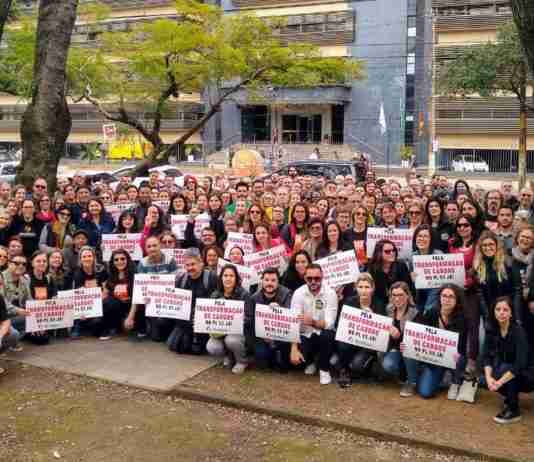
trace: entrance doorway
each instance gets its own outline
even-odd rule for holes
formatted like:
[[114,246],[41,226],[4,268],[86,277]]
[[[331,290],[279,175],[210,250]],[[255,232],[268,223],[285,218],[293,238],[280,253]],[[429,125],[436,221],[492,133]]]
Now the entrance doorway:
[[282,143],[321,143],[322,123],[322,118],[321,114],[314,114],[310,115],[282,115]]

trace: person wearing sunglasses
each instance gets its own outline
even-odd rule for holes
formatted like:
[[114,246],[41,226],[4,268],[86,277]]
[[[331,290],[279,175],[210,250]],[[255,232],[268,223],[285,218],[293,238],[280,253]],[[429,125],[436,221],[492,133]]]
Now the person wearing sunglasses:
[[71,210],[65,205],[58,208],[55,218],[52,222],[45,225],[41,233],[39,243],[39,250],[48,254],[55,250],[62,250],[66,247],[72,246],[72,239],[75,229],[74,225],[71,224]]
[[379,240],[376,244],[373,255],[368,264],[368,270],[376,284],[375,295],[385,307],[389,302],[388,295],[391,286],[394,282],[401,281],[406,282],[413,296],[414,288],[411,276],[408,267],[404,261],[398,259],[398,252],[397,248],[393,242],[389,240]]
[[457,219],[455,230],[452,237],[449,242],[449,253],[462,254],[464,258],[465,275],[464,288],[464,313],[469,345],[468,354],[467,373],[473,375],[475,372],[479,349],[480,304],[480,293],[478,284],[474,277],[473,264],[475,254],[477,237],[476,238],[475,221],[471,215],[463,214]]
[[412,229],[416,228],[424,222],[424,208],[422,203],[418,200],[412,200],[406,207],[408,211],[409,228]]
[[[112,252],[111,258],[109,264],[109,276],[104,285],[103,315],[99,335],[100,340],[109,340],[112,336],[117,334],[126,321],[130,311],[134,280],[135,266],[128,252],[122,249],[119,249]],[[144,310],[139,310],[134,317],[132,325],[127,326],[132,329],[145,323]]]
[[306,284],[295,291],[290,306],[301,313],[301,343],[295,343],[291,344],[290,361],[295,366],[304,366],[304,374],[313,376],[317,372],[316,357],[319,357],[318,366],[321,385],[326,385],[332,382],[330,371],[330,359],[333,353],[335,333],[335,326],[338,308],[338,302],[336,292],[323,282],[323,273],[320,265],[312,263],[306,268],[305,277]]

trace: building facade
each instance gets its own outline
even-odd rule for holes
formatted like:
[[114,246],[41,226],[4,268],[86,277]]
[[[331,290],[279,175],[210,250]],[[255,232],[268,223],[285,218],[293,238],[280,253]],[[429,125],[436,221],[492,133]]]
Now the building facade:
[[[513,95],[487,99],[474,96],[465,98],[450,98],[434,95],[433,109],[434,119],[434,145],[436,153],[435,166],[445,170],[450,169],[453,161],[463,158],[486,162],[490,171],[500,172],[517,171],[519,128],[519,102]],[[512,12],[509,0],[432,0],[434,20],[434,73],[438,72],[441,65],[454,58],[463,47],[473,46],[495,40],[497,27],[512,20]],[[534,169],[534,138],[529,136],[528,148],[529,153],[527,165],[530,170]],[[534,122],[529,125],[529,135],[534,135]]]

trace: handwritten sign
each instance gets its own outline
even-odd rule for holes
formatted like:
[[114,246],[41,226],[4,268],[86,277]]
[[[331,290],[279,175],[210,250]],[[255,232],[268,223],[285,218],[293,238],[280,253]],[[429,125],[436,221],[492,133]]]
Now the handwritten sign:
[[142,250],[140,245],[141,235],[140,233],[133,233],[131,234],[103,234],[101,246],[102,248],[102,259],[107,262],[110,261],[112,252],[119,249],[127,250],[133,260],[137,261],[142,259]]
[[396,246],[399,253],[397,258],[404,259],[408,259],[412,254],[412,248],[413,230],[396,228],[395,229],[387,228],[369,227],[367,231],[367,254],[370,259],[372,257],[376,244],[378,241],[386,239],[392,241]]
[[323,278],[326,284],[333,288],[335,288],[347,284],[354,283],[359,274],[359,265],[354,250],[350,250],[348,251],[340,252],[320,259],[315,262],[320,265],[323,271]]
[[184,270],[185,272],[185,254],[187,249],[161,249],[161,252],[167,256],[169,258],[174,258],[179,271],[183,272]]
[[73,313],[72,306],[67,300],[55,299],[47,300],[27,300],[25,308],[29,314],[25,318],[25,329],[27,333],[37,332],[65,328],[73,327]]
[[249,267],[232,263],[229,261],[219,258],[217,268],[217,274],[221,275],[220,274],[222,269],[225,265],[231,264],[236,268],[239,275],[241,279],[241,285],[245,290],[249,290],[251,286],[259,283],[259,276],[257,272],[253,269]]
[[265,269],[271,267],[278,268],[285,264],[286,249],[283,245],[279,245],[270,249],[243,256],[245,265],[254,269],[257,273],[261,273]]
[[157,317],[175,319],[179,319],[189,321],[191,316],[192,296],[192,292],[188,290],[176,288],[152,288],[149,286],[146,292],[147,296],[146,317]]
[[230,334],[243,335],[244,327],[244,302],[240,301],[221,299],[196,299],[194,319],[194,333],[200,333],[217,334],[226,335]]
[[224,257],[228,260],[231,249],[237,246],[242,249],[244,254],[250,254],[254,253],[253,235],[245,233],[229,232],[227,237],[225,250]]
[[300,323],[299,316],[301,311],[297,308],[293,309],[282,307],[275,303],[268,305],[256,304],[255,315],[255,331],[256,337],[261,338],[286,342],[296,343],[300,343]]
[[147,293],[149,287],[155,289],[174,288],[176,276],[173,274],[135,274],[134,279],[134,283],[132,299],[132,303],[139,304],[144,304]]
[[353,345],[376,351],[386,352],[388,347],[390,334],[389,328],[392,326],[392,318],[370,312],[346,305],[345,304],[342,308],[336,333],[336,340]]
[[458,351],[459,334],[451,331],[435,328],[412,322],[407,322],[404,331],[403,339],[404,347],[404,356],[420,361],[452,369],[456,369],[456,358]]
[[97,318],[103,316],[102,295],[102,289],[99,287],[93,287],[89,288],[82,288],[58,292],[58,298],[69,302],[73,311],[73,318],[74,320],[82,318]]
[[465,277],[465,269],[464,258],[462,254],[441,254],[437,255],[413,255],[413,261],[414,271],[416,274],[415,285],[416,289],[440,288],[444,283],[454,283],[460,287],[464,287]]

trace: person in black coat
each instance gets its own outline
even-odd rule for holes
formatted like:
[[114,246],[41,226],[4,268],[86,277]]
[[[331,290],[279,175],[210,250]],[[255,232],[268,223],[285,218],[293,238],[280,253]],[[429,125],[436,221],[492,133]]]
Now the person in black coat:
[[306,283],[304,279],[305,270],[312,262],[308,252],[301,250],[293,254],[290,259],[288,267],[281,279],[281,284],[286,287],[292,292],[293,292]]
[[534,390],[534,383],[525,373],[528,366],[528,343],[526,334],[521,326],[513,322],[513,311],[512,302],[509,297],[500,297],[496,301],[491,318],[492,328],[488,330],[485,343],[483,362],[486,381],[489,390],[500,393],[504,398],[504,405],[502,411],[493,418],[495,422],[501,424],[520,422],[521,416],[519,405],[519,392],[529,392]]
[[27,259],[30,259],[36,250],[38,250],[40,237],[44,226],[44,223],[35,216],[35,207],[33,201],[29,199],[25,199],[22,203],[22,214],[14,219],[12,226],[12,234],[20,237],[23,247],[23,252]]

